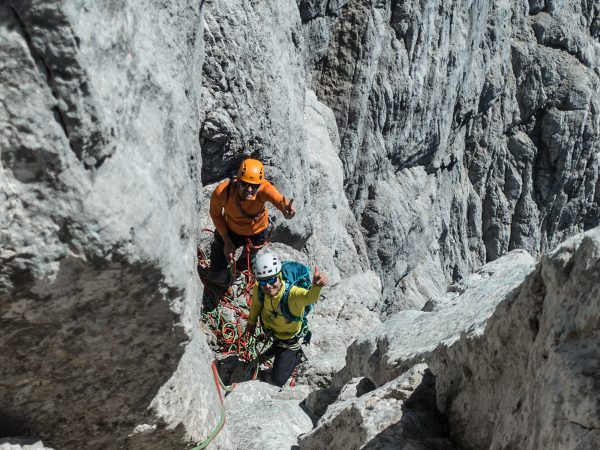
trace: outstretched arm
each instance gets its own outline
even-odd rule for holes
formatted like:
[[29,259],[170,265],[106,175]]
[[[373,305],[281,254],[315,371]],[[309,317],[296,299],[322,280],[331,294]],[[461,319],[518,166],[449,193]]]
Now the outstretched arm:
[[285,218],[289,220],[295,216],[296,210],[293,206],[293,199],[287,199],[269,182],[265,182],[259,195],[261,195],[263,201],[268,201],[272,203],[277,209],[281,211]]
[[301,314],[303,308],[308,305],[317,302],[320,296],[321,290],[328,282],[328,275],[324,272],[319,272],[318,268],[315,266],[313,278],[313,283],[310,289],[308,290],[298,287],[292,287],[289,298],[294,300],[289,303],[291,312],[296,315]]

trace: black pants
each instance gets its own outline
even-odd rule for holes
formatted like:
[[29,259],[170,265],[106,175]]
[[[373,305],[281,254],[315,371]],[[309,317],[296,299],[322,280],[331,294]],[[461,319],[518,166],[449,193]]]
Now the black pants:
[[[271,224],[264,230],[252,236],[242,236],[230,231],[228,233],[236,249],[244,245],[244,250],[236,266],[238,270],[246,270],[246,266],[247,256],[245,247],[247,238],[249,238],[253,245],[261,245],[267,240],[271,228]],[[228,267],[228,262],[224,254],[224,243],[220,234],[215,230],[213,241],[211,245],[210,264],[210,271],[215,272],[220,272],[224,270]],[[250,250],[250,265],[254,262],[258,250]]]
[[[271,378],[274,385],[281,387],[287,382],[297,365],[306,360],[306,358],[302,350],[299,346],[297,348],[293,349],[286,348],[279,345],[276,339],[272,346],[260,357],[265,360],[275,356]],[[291,340],[289,341],[281,341],[288,344]],[[294,340],[297,344],[298,339]]]

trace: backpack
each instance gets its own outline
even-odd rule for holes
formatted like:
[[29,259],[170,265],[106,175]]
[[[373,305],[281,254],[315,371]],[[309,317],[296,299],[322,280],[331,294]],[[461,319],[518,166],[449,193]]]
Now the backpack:
[[[301,263],[289,261],[283,261],[281,271],[282,277],[285,283],[285,290],[280,300],[280,304],[283,316],[290,322],[302,321],[302,326],[299,335],[304,337],[303,344],[309,344],[311,339],[312,333],[308,328],[307,315],[314,308],[314,303],[306,306],[301,316],[295,316],[290,310],[288,302],[289,292],[294,285],[308,290],[312,285],[312,281],[309,267]],[[261,309],[264,304],[264,292],[258,288],[258,297],[261,304]]]

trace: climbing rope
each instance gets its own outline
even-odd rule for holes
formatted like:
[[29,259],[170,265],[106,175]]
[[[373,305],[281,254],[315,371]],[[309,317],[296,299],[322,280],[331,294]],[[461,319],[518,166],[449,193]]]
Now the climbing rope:
[[[270,242],[270,231],[266,240],[262,245],[253,245],[250,239],[246,240],[244,251],[246,259],[245,269],[240,272],[241,279],[237,282],[237,268],[235,262],[231,264],[230,268],[234,282],[232,286],[226,289],[221,289],[213,286],[201,276],[204,285],[205,297],[207,293],[215,302],[215,306],[212,310],[202,312],[202,321],[212,332],[216,336],[218,351],[221,357],[234,354],[244,361],[249,362],[249,368],[246,374],[245,379],[252,373],[251,379],[256,380],[261,363],[269,367],[268,363],[261,361],[261,355],[271,341],[270,333],[265,333],[259,324],[257,328],[259,334],[246,338],[244,334],[243,323],[247,320],[252,302],[251,293],[256,281],[250,269],[250,252],[265,247]],[[211,365],[221,405],[220,418],[216,426],[205,440],[199,443],[190,450],[202,450],[210,444],[222,429],[226,419],[224,402],[221,389],[231,392],[236,385],[226,386],[220,378],[215,361]],[[210,264],[204,252],[198,247],[197,262],[200,269],[199,273],[204,273],[209,268]],[[297,368],[292,378],[291,387],[295,384],[297,373]],[[206,228],[201,231],[213,233],[213,230]],[[231,310],[228,315],[226,310]]]
[[[257,349],[257,344],[265,338],[259,326],[258,335],[247,338],[244,334],[244,329],[252,302],[251,293],[255,283],[254,277],[250,269],[250,253],[268,245],[270,238],[270,231],[264,244],[253,245],[250,239],[246,240],[244,251],[245,260],[245,269],[238,273],[235,262],[231,264],[230,269],[234,282],[228,289],[223,289],[212,286],[208,280],[203,279],[205,286],[205,296],[213,300],[210,310],[202,312],[202,320],[216,337],[218,354],[223,357],[234,354],[246,362],[256,359],[260,353]],[[210,265],[208,259],[202,250],[198,248],[198,266],[203,270],[199,271],[204,273]],[[211,229],[206,228],[201,231],[213,233]]]
[[221,406],[220,413],[220,418],[216,426],[205,440],[199,443],[194,447],[189,450],[200,450],[206,448],[214,439],[222,429],[225,423],[226,417],[225,412],[225,408],[222,394],[221,389],[230,392],[234,389],[235,385],[230,386],[226,386],[219,377],[215,361],[213,361],[212,366],[213,374],[219,397]]

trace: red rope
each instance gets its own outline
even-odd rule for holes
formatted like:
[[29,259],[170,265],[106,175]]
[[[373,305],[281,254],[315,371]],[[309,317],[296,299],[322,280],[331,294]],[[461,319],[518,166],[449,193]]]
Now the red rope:
[[[260,249],[268,245],[270,241],[271,232],[270,230],[267,239],[261,244],[255,246],[248,237],[244,246],[246,269],[240,272],[243,278],[241,291],[239,285],[230,287],[227,291],[222,292],[218,289],[212,289],[213,298],[218,298],[217,307],[219,311],[218,318],[208,315],[209,327],[217,339],[220,355],[224,356],[234,354],[246,361],[253,359],[251,344],[245,337],[243,329],[242,320],[246,321],[249,314],[234,303],[233,299],[244,298],[246,306],[249,310],[252,303],[252,291],[256,283],[250,267],[250,255],[252,251]],[[205,253],[198,247],[197,252],[197,264],[204,269],[210,268],[210,263]],[[235,319],[234,323],[227,323],[221,312],[221,308],[226,308],[233,311]],[[236,280],[236,264],[232,263],[233,280]],[[202,278],[206,290],[211,285],[203,276]],[[215,233],[210,228],[202,228],[203,232]],[[233,289],[237,287],[237,292]]]

